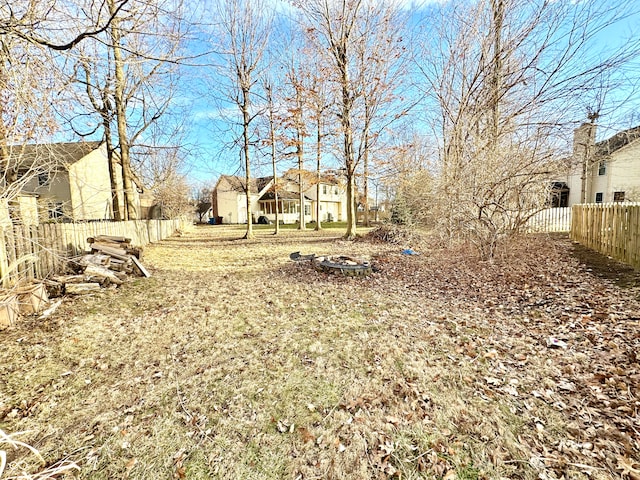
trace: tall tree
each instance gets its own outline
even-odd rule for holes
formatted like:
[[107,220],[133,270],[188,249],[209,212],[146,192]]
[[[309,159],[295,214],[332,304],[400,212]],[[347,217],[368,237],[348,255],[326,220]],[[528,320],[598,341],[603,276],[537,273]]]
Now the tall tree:
[[268,143],[270,151],[272,170],[275,214],[274,235],[278,234],[280,229],[279,222],[279,195],[278,190],[279,186],[278,177],[277,166],[276,127],[277,129],[276,120],[276,108],[274,102],[272,83],[265,79],[263,88],[264,88],[267,105],[268,131]]
[[[388,67],[387,58],[372,51],[377,45],[402,42],[398,31],[394,28],[390,28],[395,20],[397,9],[395,3],[371,2],[363,0],[308,0],[294,3],[305,15],[311,27],[307,30],[318,46],[318,52],[327,52],[329,63],[326,73],[328,78],[337,86],[336,115],[340,123],[342,139],[342,154],[346,176],[347,188],[347,225],[346,238],[354,238],[356,234],[356,201],[357,195],[356,174],[359,163],[369,152],[369,146],[367,142],[370,137],[366,129],[371,124],[362,121],[363,99],[366,81],[373,78],[365,72],[372,68],[375,72]],[[368,114],[373,114],[373,110],[369,110]],[[387,85],[388,90],[393,85]]]
[[316,176],[315,180],[316,184],[316,223],[315,230],[322,230],[321,207],[320,197],[321,193],[321,172],[324,140],[331,133],[326,130],[326,118],[331,106],[331,101],[328,96],[328,85],[322,73],[321,58],[316,56],[316,61],[310,82],[308,93],[309,116],[311,121],[315,123],[315,140]]
[[283,129],[289,133],[286,138],[285,147],[294,149],[288,153],[296,158],[297,169],[299,207],[298,218],[298,229],[302,230],[306,229],[305,214],[305,197],[304,193],[306,189],[307,177],[304,167],[305,140],[308,135],[307,122],[307,90],[309,74],[304,65],[304,58],[298,50],[294,55],[287,60],[285,80],[289,93],[284,97],[286,112],[282,117]]
[[[113,211],[116,219],[135,219],[140,216],[137,210],[135,172],[139,168],[132,160],[132,152],[142,141],[148,128],[156,124],[165,113],[172,99],[173,75],[183,34],[181,22],[181,2],[129,0],[125,9],[115,0],[105,0],[112,19],[109,28],[98,38],[99,42],[85,42],[78,47],[81,51],[77,81],[83,85],[88,115],[98,115],[108,151],[113,195]],[[116,180],[120,176],[124,187],[122,192],[118,192]]]
[[212,40],[222,62],[218,64],[220,75],[228,80],[230,85],[218,84],[218,88],[229,89],[223,93],[231,103],[239,109],[241,130],[241,162],[245,175],[244,185],[246,196],[247,228],[244,238],[253,238],[251,197],[252,191],[251,156],[253,125],[258,113],[254,109],[254,98],[260,85],[263,56],[268,45],[273,21],[273,12],[264,0],[216,0],[215,7],[217,26],[216,31],[217,37]]

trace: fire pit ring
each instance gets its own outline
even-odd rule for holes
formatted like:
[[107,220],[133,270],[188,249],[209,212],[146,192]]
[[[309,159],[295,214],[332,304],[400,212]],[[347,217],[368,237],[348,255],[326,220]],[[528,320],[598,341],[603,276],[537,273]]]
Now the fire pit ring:
[[329,273],[340,274],[347,276],[362,276],[370,274],[372,271],[372,267],[369,261],[354,257],[341,255],[339,256],[322,256],[314,257],[312,260],[313,267],[317,270]]

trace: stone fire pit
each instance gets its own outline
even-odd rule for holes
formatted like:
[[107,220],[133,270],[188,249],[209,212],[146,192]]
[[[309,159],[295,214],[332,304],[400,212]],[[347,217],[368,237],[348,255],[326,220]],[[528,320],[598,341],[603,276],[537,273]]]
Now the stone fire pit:
[[348,276],[361,276],[370,274],[372,271],[372,267],[369,261],[356,257],[344,255],[326,256],[306,255],[302,255],[298,252],[295,252],[290,255],[291,260],[300,261],[307,260],[311,261],[313,267],[317,270],[329,273],[340,274]]

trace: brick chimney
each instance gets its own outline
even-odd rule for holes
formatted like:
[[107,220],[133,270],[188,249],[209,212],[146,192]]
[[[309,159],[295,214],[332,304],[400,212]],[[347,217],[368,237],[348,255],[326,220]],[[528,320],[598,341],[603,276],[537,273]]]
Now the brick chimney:
[[590,111],[588,114],[588,122],[584,123],[579,127],[574,130],[573,151],[574,162],[581,166],[581,190],[580,203],[586,203],[589,199],[591,195],[591,187],[590,170],[591,162],[595,149],[595,140],[596,126],[595,122],[599,116],[598,113]]
[[573,135],[573,155],[576,160],[582,161],[593,153],[593,148],[595,144],[596,124],[591,122],[586,122],[574,130]]

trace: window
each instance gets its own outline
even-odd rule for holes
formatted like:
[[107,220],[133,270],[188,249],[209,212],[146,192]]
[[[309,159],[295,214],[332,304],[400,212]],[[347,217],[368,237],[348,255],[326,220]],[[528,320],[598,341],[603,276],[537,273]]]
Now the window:
[[602,203],[603,201],[603,193],[601,192],[597,192],[595,196],[595,202],[598,203]]
[[598,174],[599,176],[603,176],[606,175],[606,162],[604,161],[600,161],[599,163],[598,170]]
[[323,185],[323,194],[326,195],[327,193],[327,185]]
[[335,187],[335,192],[334,190],[335,195],[338,195],[338,187]]
[[625,198],[625,192],[623,191],[617,191],[619,192],[614,192],[614,196],[613,201],[616,202],[624,202]]
[[46,172],[38,174],[38,184],[41,188],[42,187],[49,185],[50,178],[48,172]]
[[311,215],[311,206],[307,204],[304,207],[304,214],[307,215]]
[[57,202],[55,203],[51,203],[48,205],[49,217],[51,219],[58,219],[63,217],[63,203],[61,202]]

